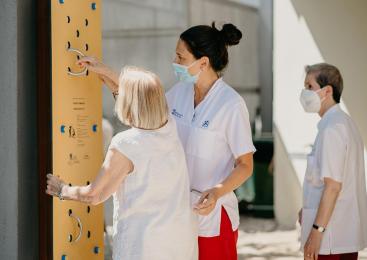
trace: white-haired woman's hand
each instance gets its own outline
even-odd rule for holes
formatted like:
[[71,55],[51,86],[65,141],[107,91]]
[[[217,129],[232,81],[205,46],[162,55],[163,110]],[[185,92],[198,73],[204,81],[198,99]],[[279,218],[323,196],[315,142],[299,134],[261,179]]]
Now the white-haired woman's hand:
[[118,91],[119,78],[119,74],[114,71],[109,67],[105,64],[100,61],[95,57],[89,56],[84,56],[79,59],[76,63],[78,65],[82,67],[87,67],[88,71],[96,73],[99,77],[107,86],[113,93]]
[[92,72],[96,73],[100,75],[105,75],[108,70],[109,70],[108,66],[107,66],[96,58],[97,57],[87,56],[83,56],[85,57],[81,57],[76,63],[78,65],[82,67],[86,67],[90,72]]
[[61,196],[62,189],[66,184],[63,180],[59,178],[59,177],[52,174],[47,174],[47,186],[46,193],[52,196],[56,196],[60,198]]

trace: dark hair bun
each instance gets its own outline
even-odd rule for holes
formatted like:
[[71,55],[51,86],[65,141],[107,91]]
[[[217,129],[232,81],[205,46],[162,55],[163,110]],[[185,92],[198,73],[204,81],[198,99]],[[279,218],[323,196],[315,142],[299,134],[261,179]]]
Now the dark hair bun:
[[223,29],[218,32],[220,33],[222,38],[226,45],[230,46],[239,44],[240,41],[242,37],[242,32],[234,25],[230,23],[226,24],[224,24],[222,28]]
[[193,54],[196,59],[198,59],[204,56],[208,57],[212,68],[217,72],[221,71],[227,66],[228,62],[228,46],[237,45],[240,41],[242,37],[242,32],[235,27],[232,23],[224,24],[221,30],[218,30],[215,26],[215,21],[210,25],[199,25],[191,27],[185,31],[180,35],[180,39],[185,42],[189,51]]

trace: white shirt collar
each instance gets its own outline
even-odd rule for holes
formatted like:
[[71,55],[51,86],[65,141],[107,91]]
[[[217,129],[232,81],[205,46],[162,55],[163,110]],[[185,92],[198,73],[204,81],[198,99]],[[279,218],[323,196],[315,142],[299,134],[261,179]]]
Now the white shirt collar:
[[[203,100],[201,101],[199,105],[205,101],[213,92],[214,94],[214,90],[218,89],[221,84],[219,84],[223,81],[223,77],[221,77],[217,79],[209,90],[207,94],[205,96]],[[191,89],[192,93],[192,97],[194,100],[194,93],[195,95],[194,86],[193,84]]]
[[339,104],[335,104],[335,105],[328,109],[323,116],[319,122],[317,126],[319,130],[323,129],[326,125],[329,118],[336,113],[341,111],[340,105]]
[[213,86],[212,86],[207,94],[207,97],[211,92],[215,91],[213,90],[219,87],[217,86],[220,86],[223,79],[221,76],[220,78],[219,78],[214,82]]

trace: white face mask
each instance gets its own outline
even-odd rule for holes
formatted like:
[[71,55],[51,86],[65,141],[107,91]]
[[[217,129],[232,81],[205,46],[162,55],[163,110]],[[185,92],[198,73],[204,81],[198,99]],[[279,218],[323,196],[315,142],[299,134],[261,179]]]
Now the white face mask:
[[319,95],[317,93],[321,91],[322,89],[315,91],[304,89],[303,89],[300,96],[300,101],[306,113],[317,113],[320,111],[322,103],[325,99],[325,98],[320,99]]

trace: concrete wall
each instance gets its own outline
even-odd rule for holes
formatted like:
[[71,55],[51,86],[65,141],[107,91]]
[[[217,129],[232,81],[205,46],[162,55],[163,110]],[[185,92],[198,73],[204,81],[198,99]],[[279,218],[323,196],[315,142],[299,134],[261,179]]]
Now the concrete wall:
[[[151,69],[159,75],[166,89],[168,89],[175,84],[176,80],[174,76],[171,64],[174,58],[176,44],[180,33],[192,25],[201,24],[210,24],[214,20],[220,22],[232,22],[244,32],[244,38],[239,45],[230,48],[230,64],[225,74],[225,79],[244,95],[248,104],[251,118],[253,118],[256,108],[259,104],[259,93],[255,93],[260,86],[259,79],[259,55],[258,44],[259,34],[258,30],[259,22],[258,10],[230,0],[223,1],[211,0],[151,0],[147,1],[115,0],[106,0],[103,4],[103,60],[119,71],[124,65],[136,65]],[[120,127],[112,112],[114,103],[110,93],[105,88],[104,93],[104,114],[116,127]]]
[[[175,80],[171,64],[174,58],[176,43],[180,33],[188,26],[187,15],[188,8],[186,0],[125,0],[104,0],[103,5],[103,52],[104,60],[114,68],[119,71],[124,65],[134,65],[143,67],[152,70],[160,76],[164,85],[167,89],[175,83]],[[114,102],[110,93],[105,88],[104,93],[104,115],[113,122],[114,126],[119,126],[112,113]]]
[[210,24],[216,20],[217,27],[221,28],[224,23],[229,22],[237,26],[243,32],[243,37],[238,45],[229,47],[229,63],[224,73],[224,78],[226,82],[237,90],[244,98],[248,107],[251,119],[254,118],[256,109],[259,105],[260,100],[259,57],[259,14],[258,9],[246,6],[237,2],[226,0],[222,1],[214,0],[190,0],[189,11],[190,18],[189,19],[190,26],[200,24]]
[[0,42],[0,56],[2,61],[6,61],[7,66],[0,66],[0,86],[1,90],[0,101],[1,111],[0,115],[1,129],[0,134],[1,138],[0,149],[1,154],[0,158],[2,166],[0,170],[1,175],[0,190],[0,254],[1,258],[17,259],[18,242],[17,229],[18,231],[17,214],[17,208],[12,205],[17,203],[18,175],[17,174],[18,170],[17,159],[17,133],[13,130],[17,128],[17,119],[15,115],[17,110],[17,76],[16,72],[17,64],[17,53],[16,42],[17,34],[16,23],[17,25],[16,16],[17,10],[15,1],[6,1],[0,10],[1,32],[3,38]]
[[274,160],[276,164],[276,168],[274,182],[274,194],[275,214],[278,224],[278,228],[283,229],[292,229],[294,228],[298,218],[298,212],[302,203],[302,193],[300,192],[302,188],[300,181],[295,173],[294,164],[288,157],[288,152],[282,140],[284,140],[276,127],[274,130],[274,141],[275,145],[274,154]]
[[260,101],[262,124],[262,128],[263,132],[272,132],[273,128],[273,0],[261,0],[259,8],[259,28],[258,32],[259,36],[258,38],[259,60],[259,79],[261,91],[260,94]]
[[1,109],[0,118],[0,166],[0,259],[38,259],[38,176],[37,169],[36,128],[37,124],[36,117],[36,27],[36,7],[33,0],[2,0],[0,6],[0,22],[1,26],[0,57],[2,64],[0,68],[0,105]]
[[[285,176],[298,176],[298,182],[302,183],[305,169],[306,155],[310,150],[310,146],[313,142],[317,131],[316,125],[319,119],[317,115],[311,115],[304,113],[299,101],[299,95],[303,85],[305,65],[325,61],[339,67],[344,77],[345,83],[345,90],[342,97],[343,105],[355,120],[366,144],[367,140],[367,122],[366,118],[367,102],[367,73],[367,32],[365,10],[367,10],[367,2],[363,0],[353,0],[349,1],[337,0],[326,0],[322,1],[312,0],[307,1],[299,0],[279,0],[274,2],[274,120],[282,140],[277,142],[276,146],[284,145],[285,149],[282,155],[277,156],[275,178],[281,178],[285,173],[281,171],[289,171]],[[275,190],[286,190],[281,181],[275,181],[279,184]],[[287,218],[279,218],[278,220],[285,225],[294,225],[294,223],[287,223]],[[278,203],[278,212],[285,210],[296,211],[296,209],[279,208],[282,203]],[[290,162],[293,166],[287,170],[281,166]]]

